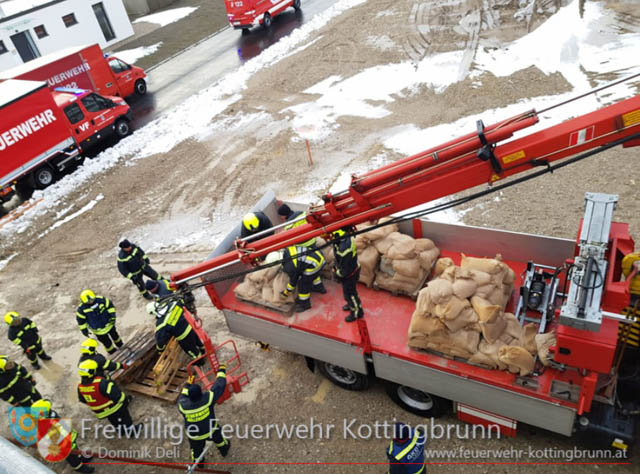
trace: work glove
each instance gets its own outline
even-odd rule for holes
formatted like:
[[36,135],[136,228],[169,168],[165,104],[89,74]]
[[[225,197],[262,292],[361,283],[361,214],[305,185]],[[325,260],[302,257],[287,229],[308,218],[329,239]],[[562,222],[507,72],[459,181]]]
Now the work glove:
[[287,299],[289,295],[289,291],[286,289],[285,289],[280,292],[280,297],[282,300],[286,300]]

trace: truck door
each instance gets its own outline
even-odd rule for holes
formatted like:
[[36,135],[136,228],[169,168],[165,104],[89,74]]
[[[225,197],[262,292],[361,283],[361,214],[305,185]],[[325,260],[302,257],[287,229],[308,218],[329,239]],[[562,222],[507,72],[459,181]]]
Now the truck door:
[[131,95],[134,90],[134,85],[136,77],[134,77],[131,66],[116,58],[111,58],[109,61],[109,65],[112,71],[116,81],[117,87],[119,90],[118,96],[125,97]]
[[84,111],[77,102],[75,102],[63,108],[64,112],[71,125],[74,137],[81,148],[85,148],[89,144],[85,142],[88,140],[92,133],[90,122],[86,119]]

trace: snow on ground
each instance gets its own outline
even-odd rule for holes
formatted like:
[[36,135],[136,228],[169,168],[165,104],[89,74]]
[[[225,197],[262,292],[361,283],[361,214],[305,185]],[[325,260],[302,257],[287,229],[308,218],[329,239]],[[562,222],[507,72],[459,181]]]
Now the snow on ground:
[[[82,214],[92,209],[98,202],[104,198],[103,194],[99,194],[92,200],[87,204],[82,207],[82,208],[61,220],[56,221],[55,223],[44,232],[39,235],[39,238],[47,234],[51,231],[61,226],[77,217]],[[67,208],[63,212],[65,215],[71,208]],[[57,215],[60,216],[60,214]]]
[[0,270],[2,270],[12,259],[18,255],[16,252],[8,257],[2,260],[0,260]]
[[141,46],[137,48],[126,50],[119,51],[114,55],[128,64],[133,64],[139,59],[145,56],[155,53],[162,44],[162,42],[159,42],[149,46]]
[[177,21],[193,13],[199,7],[183,7],[168,10],[144,16],[133,21],[133,23],[144,22],[154,23],[159,25],[162,27]]

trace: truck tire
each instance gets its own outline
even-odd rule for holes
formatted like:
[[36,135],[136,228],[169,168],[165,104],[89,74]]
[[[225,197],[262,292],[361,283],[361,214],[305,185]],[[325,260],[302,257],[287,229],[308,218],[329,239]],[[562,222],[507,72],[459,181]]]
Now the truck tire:
[[127,119],[119,119],[115,124],[115,131],[119,139],[121,139],[125,137],[129,134],[131,130],[130,125]]
[[392,401],[405,410],[422,417],[438,417],[450,411],[451,407],[450,401],[407,386],[397,384],[386,380],[385,385],[385,389]]
[[264,28],[268,30],[271,27],[272,21],[271,17],[269,13],[265,13],[263,18],[263,22],[262,24]]
[[147,90],[147,85],[145,80],[141,79],[140,79],[135,82],[135,91],[138,96],[142,96],[146,94]]
[[34,188],[39,189],[44,189],[52,184],[56,181],[56,174],[54,170],[48,165],[44,165],[37,169],[32,173],[32,177]]
[[293,8],[297,11],[299,11],[301,7],[301,0],[294,0],[293,3]]
[[362,391],[367,389],[370,385],[370,381],[368,376],[343,367],[332,364],[324,361],[316,360],[316,364],[322,374],[334,384],[344,389],[354,391]]

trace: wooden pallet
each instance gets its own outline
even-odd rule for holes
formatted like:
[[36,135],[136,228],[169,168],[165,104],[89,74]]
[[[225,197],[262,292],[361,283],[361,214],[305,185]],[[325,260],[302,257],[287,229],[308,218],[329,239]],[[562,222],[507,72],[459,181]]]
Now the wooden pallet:
[[111,375],[112,380],[121,383],[128,383],[141,377],[154,363],[153,359],[156,355],[155,346],[155,334],[153,330],[148,329],[137,332],[120,348],[109,358],[110,360],[130,365],[126,371],[122,369],[115,372]]
[[417,287],[417,289],[410,293],[398,290],[389,290],[383,287],[380,287],[377,283],[377,278],[374,279],[372,286],[375,290],[380,290],[389,291],[393,296],[397,296],[402,295],[408,296],[415,301],[417,298],[420,291],[424,288],[425,284],[430,278],[434,270],[437,258],[432,265],[430,270],[425,274],[420,283]]
[[142,379],[138,381],[130,383],[125,386],[125,390],[134,392],[157,399],[161,399],[172,403],[176,402],[179,396],[183,386],[188,381],[188,374],[185,367],[182,367],[177,370],[169,383],[164,388],[163,392],[159,394],[152,371],[148,371],[146,376]]
[[165,393],[169,385],[170,385],[179,369],[185,367],[187,362],[187,356],[174,338],[172,338],[167,347],[159,357],[151,372],[156,388],[158,395]]

